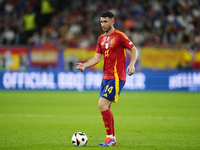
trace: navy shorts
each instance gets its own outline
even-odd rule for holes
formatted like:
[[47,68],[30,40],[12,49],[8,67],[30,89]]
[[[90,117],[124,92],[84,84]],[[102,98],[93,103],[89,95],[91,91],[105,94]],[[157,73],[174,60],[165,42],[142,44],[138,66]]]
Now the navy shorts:
[[125,81],[121,81],[120,79],[113,79],[109,80],[103,79],[101,84],[100,91],[100,97],[102,97],[110,101],[112,101],[116,103],[123,87],[124,87],[125,83]]

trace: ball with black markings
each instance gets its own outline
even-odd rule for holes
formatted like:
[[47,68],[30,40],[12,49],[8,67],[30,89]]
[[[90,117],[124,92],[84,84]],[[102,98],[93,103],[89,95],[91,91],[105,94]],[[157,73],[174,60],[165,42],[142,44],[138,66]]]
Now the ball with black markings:
[[77,133],[73,134],[72,139],[72,144],[77,147],[80,146],[78,147],[85,146],[87,144],[88,140],[88,139],[86,134],[82,132],[75,132]]

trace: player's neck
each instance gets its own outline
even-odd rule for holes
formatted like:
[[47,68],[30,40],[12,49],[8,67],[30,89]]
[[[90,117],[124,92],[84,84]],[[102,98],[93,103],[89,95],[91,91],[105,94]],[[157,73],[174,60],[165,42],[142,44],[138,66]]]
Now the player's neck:
[[113,26],[107,33],[106,31],[106,35],[110,35],[114,32],[115,28]]

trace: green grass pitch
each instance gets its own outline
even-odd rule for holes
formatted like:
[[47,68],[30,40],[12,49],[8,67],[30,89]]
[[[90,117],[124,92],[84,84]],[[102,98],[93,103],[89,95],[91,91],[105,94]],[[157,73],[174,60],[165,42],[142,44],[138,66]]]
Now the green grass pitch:
[[[98,107],[99,91],[90,92],[88,91],[84,92],[68,91],[64,92],[52,91],[0,91],[0,150],[7,150],[12,149],[17,150],[72,150],[76,149],[95,150],[106,149],[106,147],[101,147],[97,144],[104,141],[106,133],[104,127]],[[124,150],[128,149],[141,150],[196,150],[200,149],[200,93],[178,92],[130,92],[122,91],[117,104],[113,104],[112,109],[115,120],[115,127],[118,146],[109,147],[110,150]],[[79,131],[85,132],[89,140],[85,147],[74,147],[71,142],[71,138],[74,133]]]

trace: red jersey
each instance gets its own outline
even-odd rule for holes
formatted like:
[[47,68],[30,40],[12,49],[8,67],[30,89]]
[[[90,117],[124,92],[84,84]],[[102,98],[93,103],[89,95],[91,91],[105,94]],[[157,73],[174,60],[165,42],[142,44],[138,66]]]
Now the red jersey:
[[125,62],[126,58],[126,49],[130,50],[134,45],[127,36],[127,35],[120,31],[115,29],[113,33],[110,35],[108,35],[104,34],[100,36],[97,42],[96,53],[100,53],[103,54],[104,58],[103,77],[103,79],[113,79],[118,78],[123,81],[127,80],[126,79],[126,66]]

